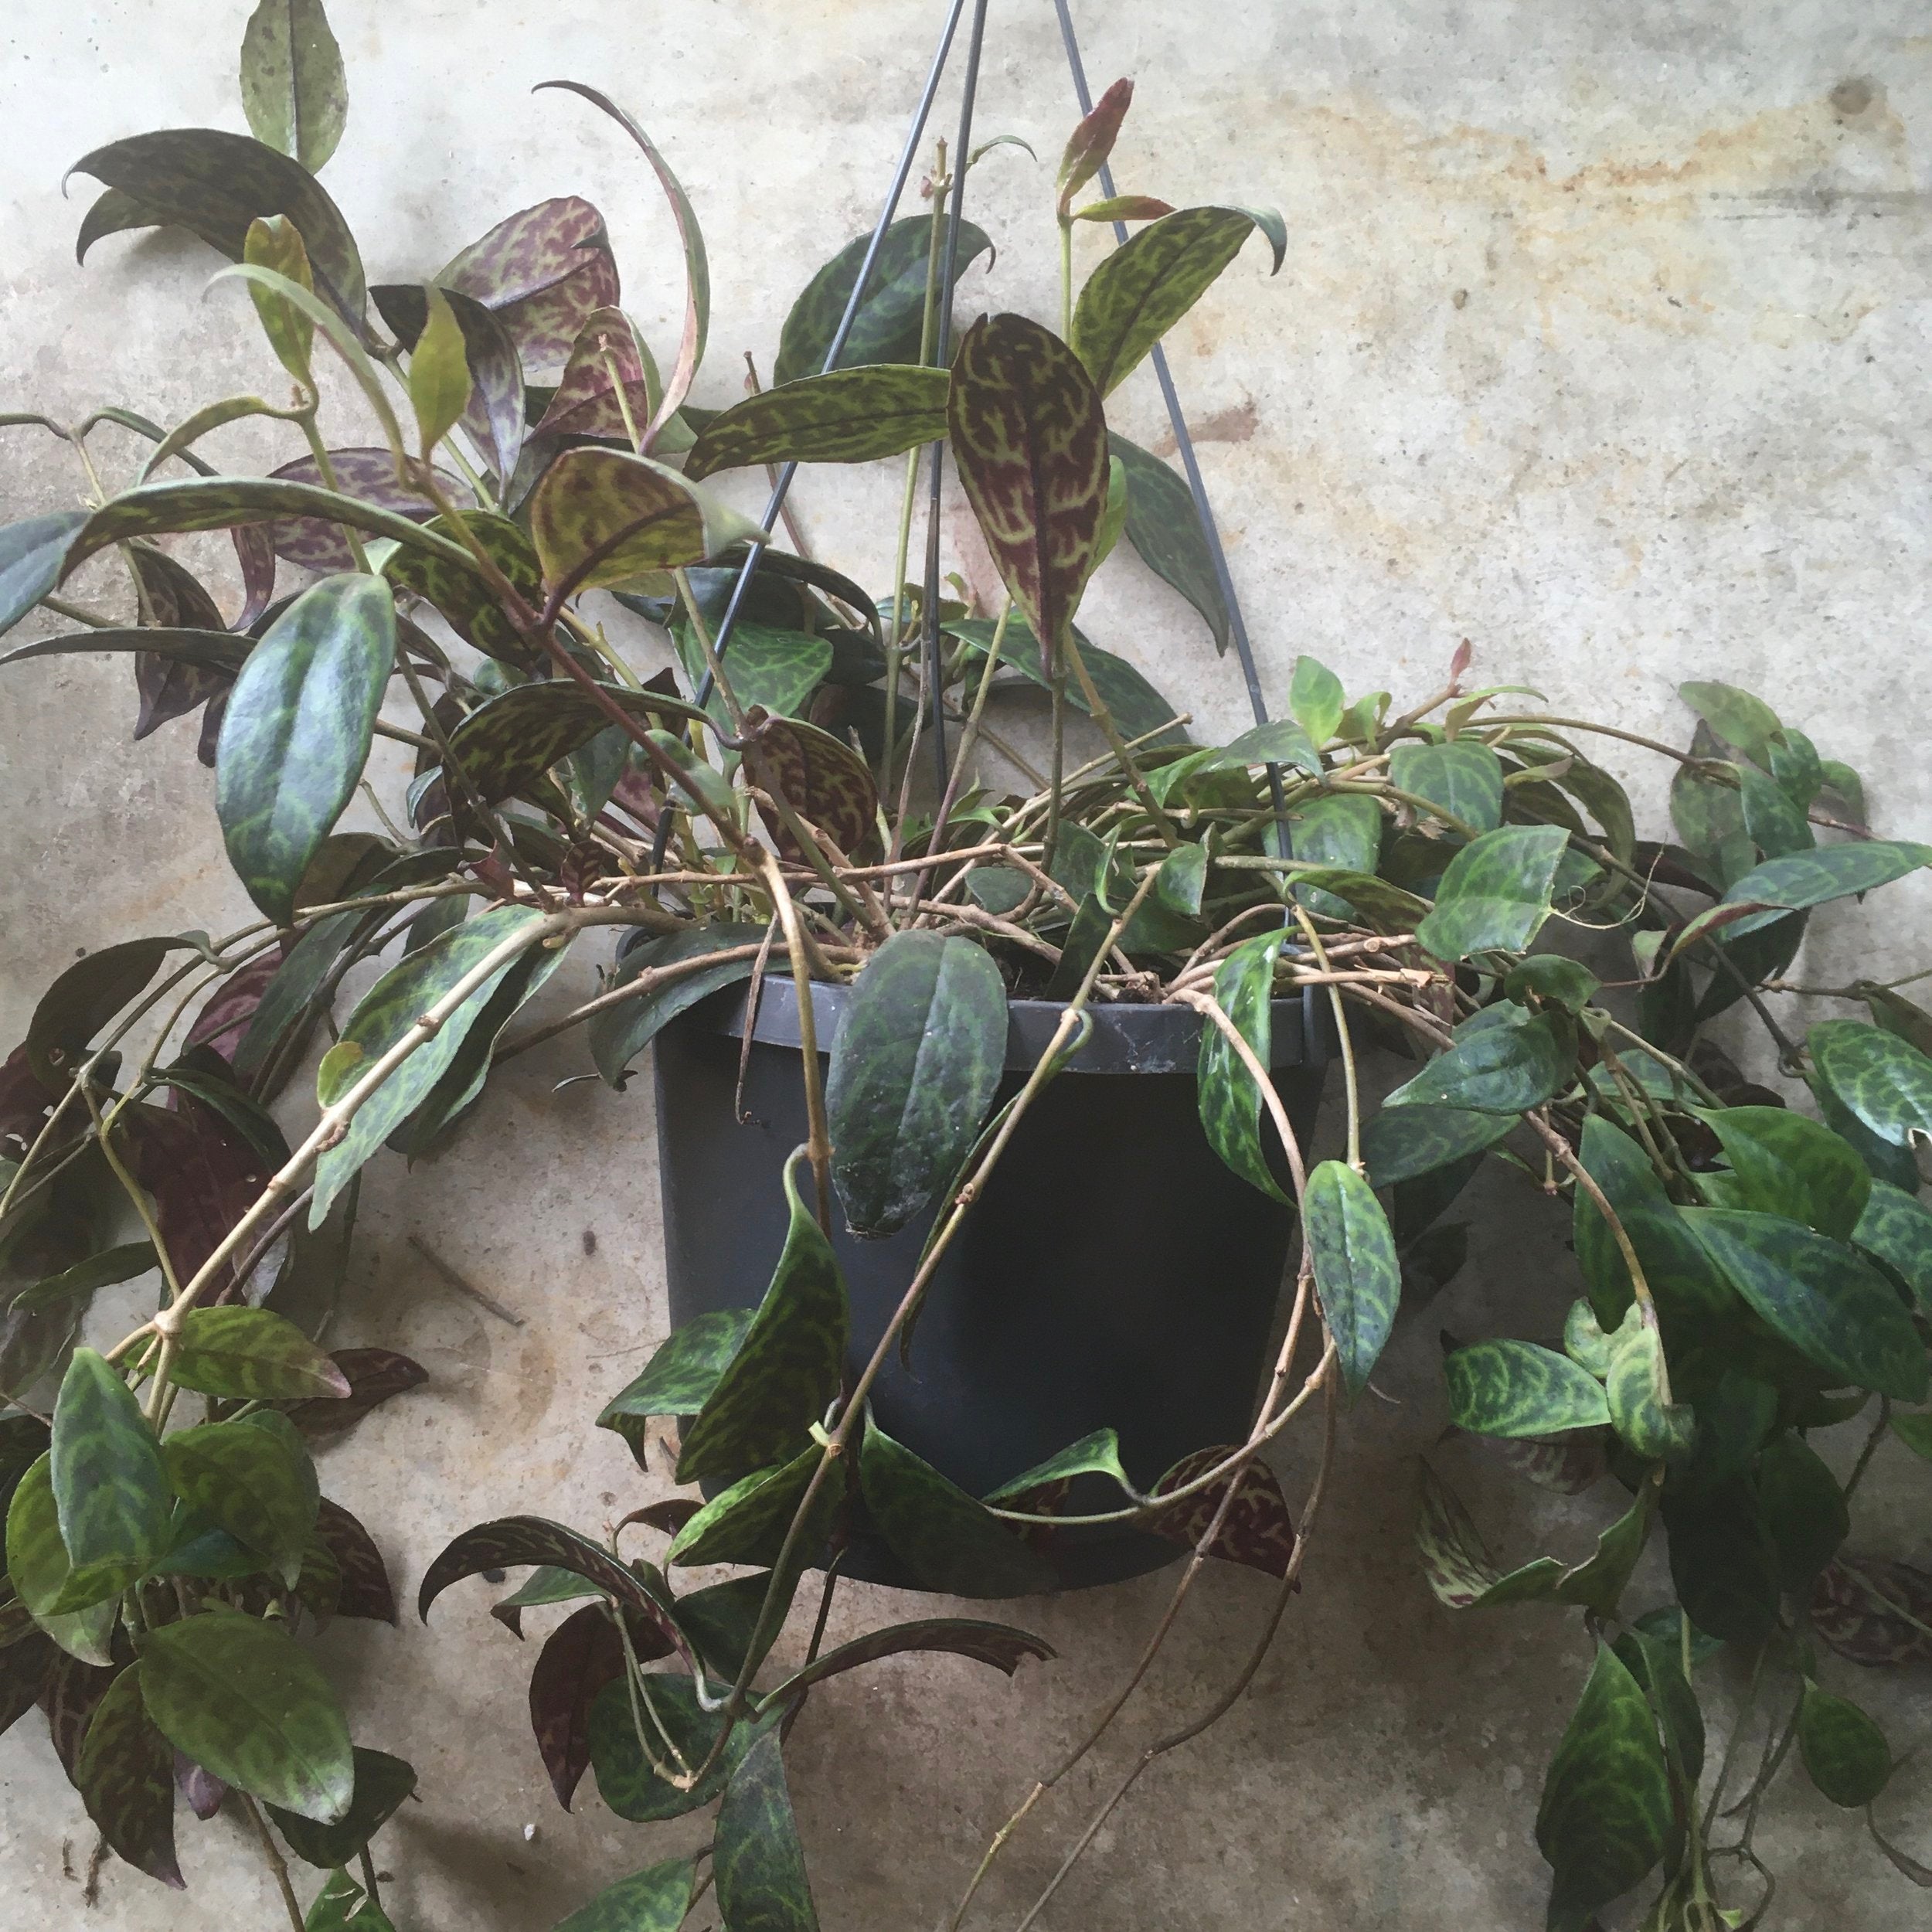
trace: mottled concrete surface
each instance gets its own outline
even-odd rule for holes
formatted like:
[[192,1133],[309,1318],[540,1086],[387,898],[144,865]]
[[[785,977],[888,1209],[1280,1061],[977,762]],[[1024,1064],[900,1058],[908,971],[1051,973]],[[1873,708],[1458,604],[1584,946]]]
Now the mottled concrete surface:
[[[1362,689],[1420,695],[1467,636],[1481,675],[1682,741],[1681,676],[1745,682],[1869,774],[1877,823],[1906,835],[1932,828],[1923,663],[1932,35],[1903,0],[1519,6],[1391,0],[1291,8],[1247,2],[1080,9],[1096,78],[1133,73],[1141,91],[1117,160],[1125,188],[1282,205],[1291,243],[1275,281],[1252,248],[1171,343],[1272,694],[1305,648]],[[1543,1872],[1529,1834],[1539,1775],[1581,1677],[1581,1631],[1527,1611],[1457,1619],[1427,1598],[1409,1547],[1413,1459],[1441,1428],[1434,1329],[1546,1321],[1569,1292],[1560,1229],[1505,1187],[1464,1277],[1396,1341],[1374,1399],[1348,1420],[1331,1512],[1278,1648],[1225,1724],[1145,1778],[1045,1921],[1070,1932],[1528,1927],[1541,1923]],[[685,180],[710,235],[716,309],[701,401],[734,398],[743,348],[767,365],[784,309],[810,269],[871,218],[935,28],[932,1],[656,0],[570,9],[335,0],[353,94],[349,137],[326,175],[379,281],[425,273],[504,213],[552,192],[583,192],[607,212],[634,314],[666,350],[679,303],[671,229],[637,157],[580,102],[524,91],[553,74],[600,83],[641,114]],[[416,1176],[378,1164],[338,1335],[410,1349],[434,1379],[323,1458],[325,1483],[369,1522],[403,1586],[461,1525],[521,1508],[597,1524],[645,1498],[620,1445],[590,1418],[665,1331],[649,1097],[553,1083],[582,1061],[563,1048],[516,1061],[461,1142]],[[213,258],[184,241],[111,239],[79,270],[71,243],[90,184],[60,199],[61,170],[99,141],[162,125],[243,126],[231,80],[242,0],[78,5],[18,0],[0,22],[0,405],[72,417],[115,400],[171,423],[211,396],[280,383],[232,285],[202,298]],[[940,1922],[988,1833],[1126,1669],[1165,1592],[1158,1578],[1013,1612],[1065,1653],[1009,1683],[957,1662],[843,1678],[815,1699],[790,1756],[827,1927],[919,1932]],[[472,1583],[451,1592],[430,1628],[338,1626],[323,1641],[365,1739],[417,1763],[423,1796],[383,1839],[397,1923],[417,1932],[536,1932],[617,1874],[702,1840],[702,1826],[625,1827],[587,1793],[570,1818],[553,1804],[526,1729],[520,1651]],[[0,883],[0,1037],[19,1036],[39,985],[77,951],[117,932],[236,923],[241,913],[185,726],[133,748],[125,667],[43,661],[6,672],[0,723],[10,838]],[[31,1719],[0,1742],[0,1927],[277,1925],[250,1845],[226,1823],[183,1833],[192,1905],[112,1865],[83,1901],[92,1833]],[[1209,1577],[1118,1734],[1019,1837],[985,1893],[986,1927],[1016,1919],[1133,1750],[1199,1708],[1237,1660],[1265,1606],[1260,1579]],[[1927,1909],[1842,1816],[1790,1780],[1763,1833],[1782,1881],[1774,1924],[1904,1932]],[[1244,722],[1238,684],[1174,598],[1124,556],[1094,590],[1090,624],[1221,733]],[[1044,176],[1004,149],[974,179],[973,208],[1002,246],[963,301],[1053,311]],[[1049,9],[999,0],[979,122],[1055,151],[1070,117]],[[809,473],[798,507],[822,553],[872,583],[886,580],[893,481]],[[1609,1504],[1531,1501],[1460,1447],[1443,1458],[1512,1555],[1584,1547]],[[1804,963],[1816,978],[1918,959],[1932,896],[1919,881],[1837,916]],[[52,442],[16,429],[0,441],[0,513],[15,518],[71,502],[81,479]],[[1862,1536],[1901,1555],[1931,1555],[1922,1497],[1888,1448]],[[1903,1752],[1932,1730],[1923,1678],[1859,1684]],[[438,1284],[405,1244],[414,1231],[527,1318],[513,1330]],[[1923,1760],[1902,1770],[1883,1813],[1929,1859]],[[226,465],[265,468],[290,452],[243,429],[209,445]],[[1158,403],[1144,372],[1117,398],[1123,426],[1154,439]],[[914,1606],[853,1588],[835,1620],[846,1631]],[[138,458],[112,430],[98,440],[111,481]],[[1291,1490],[1310,1473],[1308,1445],[1281,1454]],[[104,566],[82,594],[118,595]]]

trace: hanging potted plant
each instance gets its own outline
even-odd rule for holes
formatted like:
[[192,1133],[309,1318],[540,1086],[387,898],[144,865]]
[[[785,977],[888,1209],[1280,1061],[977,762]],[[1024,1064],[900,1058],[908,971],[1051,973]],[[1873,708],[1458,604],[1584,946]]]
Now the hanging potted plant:
[[[1138,1771],[1226,1710],[1260,1662],[1298,1585],[1336,1438],[1407,1298],[1423,1301],[1457,1270],[1458,1230],[1441,1217],[1485,1162],[1520,1170],[1573,1213],[1580,1275],[1535,1338],[1458,1344],[1445,1359],[1447,1412],[1572,1494],[1609,1498],[1601,1542],[1505,1573],[1433,1465],[1420,1507],[1428,1582],[1458,1609],[1543,1600],[1584,1611],[1593,1661],[1537,1821],[1554,1872],[1550,1923],[1581,1927],[1654,1872],[1658,1932],[1745,1923],[1714,1819],[1696,1668],[1721,1641],[1782,1684],[1810,1777],[1828,1798],[1866,1806],[1893,1766],[1873,1721],[1827,1687],[1810,1631],[1857,1662],[1922,1637],[1932,1579],[1843,1553],[1864,1458],[1842,1484],[1809,1444],[1877,1397],[1872,1437],[1928,1451],[1932,1217],[1919,1201],[1914,1138],[1932,1133],[1932,1022],[1893,987],[1838,988],[1878,1022],[1815,1026],[1801,1045],[1766,1006],[1815,908],[1932,862],[1932,848],[1874,838],[1856,775],[1757,699],[1722,685],[1686,685],[1702,723],[1673,763],[1675,840],[1646,843],[1619,781],[1587,754],[1621,728],[1512,708],[1513,693],[1445,685],[1406,709],[1298,661],[1284,719],[1269,720],[1197,474],[1189,479],[1108,429],[1105,403],[1259,231],[1279,267],[1278,217],[1117,193],[1107,168],[1131,89],[1117,83],[1082,115],[1059,162],[1060,322],[979,315],[952,342],[954,284],[988,242],[963,216],[983,6],[975,11],[961,123],[918,215],[894,218],[962,10],[956,4],[876,229],[828,263],[793,306],[770,388],[717,410],[692,400],[709,332],[709,271],[695,213],[662,154],[596,90],[667,196],[685,247],[685,325],[667,376],[620,307],[617,268],[596,210],[573,197],[511,216],[420,282],[369,287],[347,226],[315,177],[342,127],[343,86],[319,6],[263,7],[250,24],[243,95],[255,136],[178,130],[111,144],[77,164],[103,185],[81,242],[136,226],[185,227],[229,257],[292,388],[214,402],[170,429],[121,409],[75,425],[22,416],[84,453],[103,429],[148,445],[129,486],[0,530],[0,630],[36,610],[70,627],[0,660],[106,651],[131,656],[141,702],[137,735],[198,712],[214,812],[260,919],[236,934],[121,937],[60,976],[6,1065],[10,1597],[1,1636],[15,1706],[79,1663],[102,1673],[99,1707],[66,1718],[91,1815],[122,1856],[172,1873],[175,1789],[274,1807],[281,1841],[332,1873],[308,1923],[380,1932],[369,1839],[406,1791],[406,1765],[352,1750],[334,1694],[291,1662],[291,1630],[335,1604],[299,1423],[346,1391],[369,1401],[412,1379],[401,1361],[331,1360],[297,1320],[307,1306],[291,1257],[346,1236],[359,1174],[459,1134],[495,1066],[580,1026],[595,1070],[621,1087],[652,1049],[674,1331],[597,1419],[692,1492],[644,1499],[600,1537],[540,1518],[497,1517],[457,1536],[422,1580],[420,1610],[463,1578],[519,1566],[532,1573],[494,1607],[520,1635],[526,1614],[568,1606],[537,1655],[530,1705],[538,1749],[566,1807],[587,1771],[620,1816],[668,1818],[716,1802],[709,1850],[646,1868],[565,1923],[672,1928],[714,1884],[729,1927],[815,1924],[782,1761],[784,1738],[815,1684],[887,1655],[966,1655],[1010,1672],[1047,1648],[1024,1630],[951,1614],[821,1647],[840,1577],[984,1597],[1106,1581],[1187,1553],[1175,1604],[1210,1556],[1277,1580],[1258,1648],[1194,1723],[1136,1758]],[[1077,622],[1083,591],[1123,539],[1233,648],[1257,699],[1253,730],[1224,747],[1192,741],[1187,721]],[[885,593],[777,539],[795,466],[903,460]],[[999,570],[985,605],[944,579],[930,524],[923,577],[907,558],[921,488],[936,516],[944,451]],[[1741,1001],[1803,1075],[1821,1121],[1748,1085],[1699,1029]],[[267,478],[215,472],[197,446],[250,416],[287,424],[304,448]],[[1010,693],[1044,694],[1043,768],[1009,781],[980,754]],[[157,1311],[104,1350],[76,1345],[95,1287],[158,1271]],[[231,532],[245,600],[233,620],[158,539]],[[616,930],[593,998],[540,1025],[518,1016],[571,952]],[[407,748],[381,836],[338,825],[379,735]],[[1263,1454],[1318,1408],[1323,1444],[1311,1493],[1294,1517]],[[1107,1733],[1171,1625],[1078,1750],[1021,1795],[958,1907],[1041,1797]],[[1548,942],[1566,927],[1615,930],[1638,1001]],[[358,389],[379,440],[328,447],[317,427],[325,381]],[[69,579],[118,554],[134,621],[75,602]],[[286,1130],[267,1113],[328,1019],[315,1100]],[[816,1626],[782,1672],[770,1662],[807,1572],[822,1573]],[[1668,1543],[1674,1599],[1630,1600],[1654,1533]],[[1308,1152],[1332,1059],[1342,1108],[1338,1158]],[[711,479],[766,467],[775,487],[753,522]],[[1378,1111],[1362,1102],[1370,1051],[1409,1063]],[[1113,223],[1120,243],[1083,277],[1077,238]],[[334,1022],[345,975],[372,960],[381,977]],[[217,1199],[185,1177],[236,1164]]]

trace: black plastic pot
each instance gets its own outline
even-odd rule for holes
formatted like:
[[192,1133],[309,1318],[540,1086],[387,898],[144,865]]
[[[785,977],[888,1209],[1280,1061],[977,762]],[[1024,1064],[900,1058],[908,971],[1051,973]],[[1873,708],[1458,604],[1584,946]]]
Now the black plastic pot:
[[[885,1430],[977,1496],[1097,1428],[1115,1427],[1129,1476],[1144,1490],[1187,1454],[1245,1437],[1281,1294],[1293,1215],[1230,1172],[1208,1145],[1198,1121],[1196,1073],[1202,1020],[1183,1006],[1097,1006],[1092,1035],[1070,1066],[1038,1094],[938,1270],[917,1321],[909,1369],[894,1356],[872,1389],[873,1412]],[[746,1125],[735,1114],[745,993],[733,988],[696,1006],[658,1035],[655,1056],[671,1319],[679,1325],[707,1310],[755,1305],[764,1293],[786,1233],[782,1164],[807,1136],[794,987],[776,974],[764,981],[743,1087]],[[930,1219],[924,1217],[889,1238],[859,1241],[839,1226],[833,1238],[851,1297],[851,1370],[866,1362],[916,1270]],[[1297,1000],[1274,1005],[1272,1059],[1277,1092],[1305,1145],[1320,1102],[1332,1022]],[[1180,1553],[1174,1544],[1133,1529],[1091,1528],[1056,1535],[1053,1556],[1068,1587],[1112,1581],[1158,1567]],[[1003,1099],[1017,1089],[1045,1049],[1063,1009],[1053,1002],[1012,1002]],[[862,1526],[841,1573],[901,1587],[918,1587],[884,1544]],[[828,1051],[848,998],[842,988],[814,987],[817,1039]],[[1100,1478],[1083,1478],[1066,1507],[1073,1512],[1117,1507],[1118,1492]]]

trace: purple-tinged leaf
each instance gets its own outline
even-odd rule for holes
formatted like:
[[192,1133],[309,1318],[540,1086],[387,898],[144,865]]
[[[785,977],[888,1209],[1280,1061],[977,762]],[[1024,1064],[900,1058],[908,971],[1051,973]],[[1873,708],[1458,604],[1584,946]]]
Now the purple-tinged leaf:
[[1097,558],[1110,475],[1106,426],[1098,391],[1071,349],[1039,325],[1020,315],[984,316],[967,332],[954,359],[947,419],[954,454],[970,503],[1005,582],[1040,645],[1050,671]]
[[626,1662],[617,1626],[600,1603],[580,1607],[560,1624],[545,1642],[533,1668],[529,1685],[529,1704],[532,1733],[559,1803],[567,1812],[581,1777],[590,1764],[590,1712],[598,1690],[623,1674]]
[[89,1721],[75,1771],[75,1781],[89,1815],[111,1849],[121,1859],[175,1889],[185,1889],[174,1843],[175,1750],[149,1717],[142,1699],[140,1667],[138,1664],[123,1672],[102,1698]]
[[1071,219],[1105,223],[1157,220],[1175,212],[1172,205],[1156,197],[1124,193],[1092,202],[1072,212]]
[[[1177,1543],[1193,1548],[1207,1529],[1231,1481],[1236,1485],[1233,1501],[1208,1554],[1260,1570],[1277,1577],[1285,1577],[1296,1542],[1291,1519],[1278,1480],[1267,1464],[1257,1457],[1232,1478],[1225,1478],[1147,1519],[1144,1527]],[[1206,1447],[1182,1460],[1162,1477],[1151,1493],[1157,1497],[1183,1487],[1237,1452],[1233,1445]]]
[[[825,832],[849,859],[857,859],[876,832],[879,794],[866,761],[846,743],[800,719],[764,716],[756,706],[747,717],[746,743],[751,769],[767,789],[782,795],[807,825]],[[795,860],[803,857],[781,815],[760,803],[758,810],[781,854]]]
[[544,385],[559,379],[582,325],[594,311],[617,304],[620,291],[618,274],[601,215],[589,202],[572,196],[546,201],[513,214],[459,254],[433,278],[439,285],[470,295],[498,315],[515,345],[526,380]]
[[380,1403],[427,1382],[427,1372],[413,1359],[391,1350],[369,1348],[332,1351],[332,1359],[349,1384],[346,1399],[318,1398],[292,1404],[287,1413],[298,1427],[311,1436],[335,1433],[355,1423]]
[[1066,144],[1058,171],[1059,211],[1063,216],[1070,207],[1072,196],[1106,165],[1134,94],[1132,80],[1123,77],[1111,84],[1076,128]]
[[15,1637],[0,1648],[0,1733],[5,1732],[37,1702],[49,1664],[58,1653],[49,1638],[36,1629],[29,1629],[25,1635]]
[[598,310],[588,318],[572,348],[568,366],[536,430],[537,434],[629,440],[632,425],[641,432],[652,417],[654,384],[641,347],[629,319],[616,307]]
[[[339,449],[328,453],[336,487],[342,493],[418,522],[427,522],[437,514],[433,501],[397,477],[394,458],[388,449],[371,447]],[[341,526],[315,518],[277,519],[267,525],[269,539],[276,554],[289,563],[321,573],[351,571],[356,566]],[[271,472],[272,478],[315,485],[321,481],[319,468],[314,457],[303,457]],[[437,485],[461,509],[474,502],[472,493],[460,481],[439,469]]]
[[40,1686],[37,1701],[46,1718],[51,1743],[70,1781],[77,1781],[77,1769],[84,1737],[95,1709],[124,1666],[119,1663],[99,1666],[85,1662],[60,1649],[52,1655]]
[[[258,1197],[270,1176],[261,1153],[234,1125],[209,1107],[185,1097],[179,1111],[140,1105],[122,1116],[133,1153],[134,1177],[154,1198],[157,1224],[177,1282],[185,1284],[201,1267]],[[243,1288],[233,1270],[237,1256],[226,1260],[201,1293],[200,1304],[205,1306],[242,1299]],[[264,1293],[275,1277],[271,1272],[259,1285]]]
[[258,1009],[263,994],[284,959],[287,942],[274,947],[223,981],[205,1003],[182,1043],[182,1057],[204,1046],[231,1063],[240,1040]]
[[1932,1573],[1903,1563],[1869,1556],[1840,1556],[1825,1566],[1815,1587],[1811,1607],[1812,1625],[1820,1639],[1838,1655],[1868,1668],[1932,1661]]
[[[526,431],[524,377],[515,343],[502,318],[475,297],[452,288],[441,290],[460,328],[472,386],[461,424],[505,483],[514,472]],[[413,351],[427,317],[427,300],[423,284],[381,284],[370,291],[379,310],[403,347]]]
[[[176,560],[149,544],[131,544],[126,552],[142,603],[141,623],[162,629],[219,632],[226,629],[219,609],[206,589]],[[138,741],[166,722],[191,713],[232,682],[233,672],[154,654],[138,655],[135,668],[140,709],[134,735]]]
[[205,1822],[217,1815],[229,1789],[226,1784],[179,1750],[174,1752],[174,1777],[177,1791],[197,1819]]
[[341,1578],[335,1614],[396,1624],[398,1617],[393,1590],[381,1554],[367,1530],[355,1516],[326,1496],[319,1502],[315,1534],[336,1563]]

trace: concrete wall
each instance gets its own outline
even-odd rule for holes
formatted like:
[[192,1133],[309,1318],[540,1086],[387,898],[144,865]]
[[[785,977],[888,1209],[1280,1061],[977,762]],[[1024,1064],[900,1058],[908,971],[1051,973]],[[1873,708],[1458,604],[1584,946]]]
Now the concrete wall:
[[[1932,43],[1917,6],[1812,0],[1151,4],[1080,9],[1096,80],[1131,73],[1141,91],[1118,159],[1122,185],[1168,197],[1278,202],[1291,230],[1288,267],[1271,281],[1253,248],[1170,345],[1274,696],[1302,649],[1365,689],[1420,696],[1467,636],[1480,674],[1682,742],[1681,676],[1744,682],[1869,774],[1877,823],[1906,835],[1932,827],[1923,663]],[[1528,1611],[1458,1619],[1427,1597],[1408,1541],[1413,1461],[1442,1426],[1434,1332],[1545,1319],[1569,1296],[1560,1229],[1501,1187],[1502,1221],[1442,1302],[1398,1336],[1374,1400],[1349,1419],[1333,1509],[1277,1651],[1226,1722],[1146,1777],[1046,1921],[1064,1928],[1495,1928],[1540,1923],[1544,1874],[1529,1834],[1539,1774],[1582,1675],[1581,1630]],[[657,0],[570,8],[335,0],[352,94],[349,135],[326,175],[378,280],[425,273],[506,212],[553,192],[584,192],[607,213],[634,313],[668,349],[679,301],[670,226],[638,158],[580,102],[525,90],[553,74],[595,80],[638,111],[684,178],[710,235],[716,309],[701,401],[734,399],[743,348],[767,366],[784,310],[809,270],[872,218],[936,28],[934,0]],[[455,1527],[512,1509],[599,1523],[644,1498],[621,1447],[590,1420],[665,1332],[649,1097],[553,1083],[583,1063],[569,1048],[516,1061],[460,1146],[417,1175],[377,1168],[338,1335],[409,1349],[434,1378],[324,1458],[325,1482],[367,1519],[406,1586]],[[92,184],[60,199],[62,169],[97,142],[163,125],[242,126],[232,79],[241,0],[15,0],[0,27],[0,404],[72,416],[118,400],[171,423],[211,396],[280,383],[231,286],[202,298],[214,259],[183,241],[111,240],[77,270],[71,240]],[[1165,1593],[1161,1578],[1015,1611],[1064,1653],[1010,1684],[961,1662],[846,1677],[815,1699],[791,1750],[794,1788],[828,1927],[919,1928],[939,1922],[989,1832],[1126,1668]],[[419,1932],[539,1932],[614,1876],[702,1839],[702,1826],[625,1827],[587,1793],[569,1818],[551,1801],[524,1723],[529,1662],[467,1585],[422,1627],[338,1626],[323,1641],[367,1740],[414,1760],[423,1795],[382,1841],[397,1923]],[[9,832],[0,882],[0,1039],[15,1039],[46,978],[111,932],[236,923],[242,913],[185,726],[133,748],[125,669],[66,660],[9,670],[0,705]],[[116,1865],[83,1902],[92,1832],[31,1720],[0,1741],[0,1927],[276,1925],[280,1911],[238,1828],[184,1832],[193,1907]],[[1121,1733],[1019,1838],[987,1890],[987,1926],[1015,1920],[1131,1750],[1197,1708],[1241,1655],[1268,1594],[1263,1579],[1209,1577]],[[1763,1829],[1783,1882],[1776,1923],[1903,1932],[1926,1908],[1842,1817],[1794,1780]],[[1238,684],[1165,587],[1124,561],[1095,590],[1090,625],[1221,733],[1244,722]],[[996,0],[979,128],[1026,134],[1049,164],[1070,117],[1046,0]],[[1005,149],[974,179],[972,208],[1002,245],[964,301],[1053,312],[1046,175]],[[822,553],[873,583],[887,580],[893,481],[806,475],[798,507]],[[1607,1504],[1532,1501],[1456,1449],[1443,1461],[1515,1554],[1585,1546]],[[1911,959],[1932,896],[1909,883],[1837,917],[1805,963],[1818,976]],[[72,457],[29,430],[0,440],[0,514],[18,518],[75,500]],[[1924,1561],[1932,1545],[1900,1451],[1884,1451],[1862,1540]],[[405,1243],[414,1231],[527,1318],[512,1329],[437,1284]],[[1924,1680],[1860,1682],[1903,1751],[1932,1727]],[[1925,1858],[1923,1760],[1902,1772],[1884,1813]],[[1145,372],[1117,398],[1122,426],[1152,440],[1158,403]],[[267,467],[289,452],[240,430],[209,446],[227,465]],[[835,1620],[847,1631],[916,1605],[855,1587]],[[113,431],[98,439],[111,482],[138,458]],[[1279,1458],[1292,1492],[1311,1467],[1306,1443]]]

